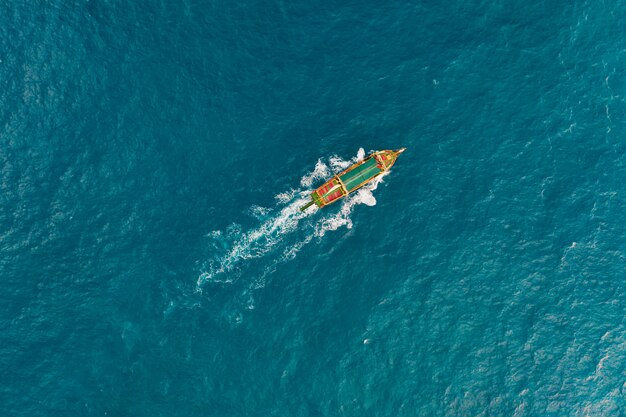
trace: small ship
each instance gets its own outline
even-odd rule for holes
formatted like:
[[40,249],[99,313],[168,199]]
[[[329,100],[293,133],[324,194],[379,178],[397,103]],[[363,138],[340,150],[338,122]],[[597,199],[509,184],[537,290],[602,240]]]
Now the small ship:
[[357,190],[373,180],[391,168],[399,155],[407,149],[405,147],[397,150],[386,150],[374,152],[361,161],[353,165],[329,179],[321,186],[311,193],[311,201],[299,209],[304,211],[314,204],[320,208],[324,207],[340,199]]

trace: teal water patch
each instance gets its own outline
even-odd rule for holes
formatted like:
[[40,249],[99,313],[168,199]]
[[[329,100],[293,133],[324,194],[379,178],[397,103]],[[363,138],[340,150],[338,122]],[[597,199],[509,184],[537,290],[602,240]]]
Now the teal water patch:
[[[0,411],[11,416],[553,416],[621,416],[626,408],[624,380],[626,208],[624,124],[626,85],[621,70],[626,67],[626,2],[467,2],[266,2],[248,0],[235,2],[6,2],[0,6],[0,329]],[[394,149],[408,147],[379,187],[316,212],[301,214],[297,208],[307,191],[352,162],[355,150]]]

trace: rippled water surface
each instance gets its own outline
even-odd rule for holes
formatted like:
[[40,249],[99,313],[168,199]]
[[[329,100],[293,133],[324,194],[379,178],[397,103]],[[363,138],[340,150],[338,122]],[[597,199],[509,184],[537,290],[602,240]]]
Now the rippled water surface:
[[[0,410],[6,416],[616,416],[626,415],[626,160],[625,126],[626,8],[625,1],[522,2],[216,1],[170,2],[5,2],[0,9]],[[371,150],[408,147],[389,174],[344,201],[324,209],[299,213],[308,191]]]

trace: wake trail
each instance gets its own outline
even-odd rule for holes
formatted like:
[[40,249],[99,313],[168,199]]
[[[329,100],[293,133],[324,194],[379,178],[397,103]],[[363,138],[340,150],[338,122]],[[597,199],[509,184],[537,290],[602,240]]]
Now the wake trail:
[[265,277],[274,271],[278,264],[295,258],[300,250],[315,238],[319,239],[329,232],[343,227],[352,228],[351,215],[355,206],[362,204],[372,206],[377,203],[371,191],[376,189],[384,175],[337,203],[339,210],[326,209],[322,212],[315,206],[302,213],[299,208],[310,200],[311,187],[339,171],[364,158],[365,152],[361,147],[355,157],[349,160],[344,160],[336,156],[331,156],[327,162],[321,159],[317,161],[314,169],[301,178],[299,188],[283,192],[275,196],[276,204],[269,208],[251,206],[247,212],[257,219],[259,224],[246,230],[237,224],[233,224],[223,231],[213,231],[207,235],[212,247],[210,258],[204,263],[196,285],[198,292],[207,284],[229,284],[241,277],[254,265],[258,264],[262,267],[256,277],[252,273],[248,284],[253,288],[264,286]]

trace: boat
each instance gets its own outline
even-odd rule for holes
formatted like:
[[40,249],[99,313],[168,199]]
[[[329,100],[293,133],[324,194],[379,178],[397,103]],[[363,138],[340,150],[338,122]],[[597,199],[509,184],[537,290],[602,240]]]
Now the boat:
[[398,156],[406,150],[406,148],[402,148],[397,150],[386,150],[373,152],[365,158],[329,179],[321,186],[311,193],[311,201],[299,209],[303,211],[315,204],[319,209],[337,201],[367,184],[390,169],[395,162]]

